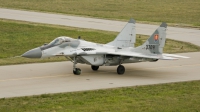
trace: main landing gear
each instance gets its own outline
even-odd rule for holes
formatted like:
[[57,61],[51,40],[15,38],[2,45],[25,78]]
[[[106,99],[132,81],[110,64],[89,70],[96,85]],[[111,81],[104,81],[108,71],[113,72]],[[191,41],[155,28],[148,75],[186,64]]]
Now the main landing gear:
[[117,68],[117,73],[120,75],[124,74],[125,70],[125,68],[122,64],[121,66],[123,58],[121,57],[119,57],[119,66]]
[[[119,65],[117,68],[117,73],[120,75],[124,74],[125,70],[125,67],[123,65]],[[99,68],[99,66],[92,66],[94,65],[91,66],[92,70],[97,71]]]
[[[76,58],[77,58],[75,55],[73,62],[73,71],[74,75],[80,75],[81,73],[81,69],[80,68],[76,68],[77,61]],[[120,76],[121,75],[125,73],[125,67],[124,66],[120,64],[117,68],[117,72]],[[97,71],[99,68],[99,66],[92,66],[94,65],[91,66],[92,70]]]
[[92,66],[94,65],[91,66],[92,70],[97,71],[99,68],[99,66]]
[[125,70],[125,67],[123,65],[119,65],[117,68],[117,73],[120,75],[124,74]]
[[73,71],[74,75],[80,75],[81,73],[81,69],[80,68],[76,68],[76,63],[77,65],[76,59],[76,55],[74,58],[73,67]]

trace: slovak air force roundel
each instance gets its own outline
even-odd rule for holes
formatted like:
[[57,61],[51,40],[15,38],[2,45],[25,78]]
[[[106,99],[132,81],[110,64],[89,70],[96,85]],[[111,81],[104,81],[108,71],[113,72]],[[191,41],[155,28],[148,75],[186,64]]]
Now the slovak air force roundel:
[[160,35],[156,34],[155,33],[154,38],[155,43],[158,42],[159,38],[159,36]]

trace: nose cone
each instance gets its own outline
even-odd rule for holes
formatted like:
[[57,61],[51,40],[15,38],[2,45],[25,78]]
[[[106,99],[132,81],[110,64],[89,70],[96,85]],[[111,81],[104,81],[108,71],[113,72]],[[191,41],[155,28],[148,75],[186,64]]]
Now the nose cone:
[[40,48],[39,47],[28,51],[22,55],[22,57],[31,58],[41,58],[42,54],[42,52]]

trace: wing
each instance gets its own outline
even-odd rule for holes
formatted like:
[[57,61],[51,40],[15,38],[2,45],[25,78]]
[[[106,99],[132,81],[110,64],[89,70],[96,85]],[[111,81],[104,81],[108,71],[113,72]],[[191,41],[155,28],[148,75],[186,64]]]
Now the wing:
[[159,59],[159,55],[145,55],[140,53],[128,51],[123,51],[119,52],[109,52],[106,54],[118,55],[122,56],[135,57],[146,58]]
[[147,58],[155,59],[166,60],[176,60],[180,58],[191,58],[189,57],[184,56],[173,54],[161,54],[155,55],[157,54],[153,55],[148,55],[140,53],[132,52],[127,52],[129,51],[125,52],[109,52],[108,54],[118,55],[123,56],[128,56],[132,57]]
[[[189,58],[189,57],[173,54],[154,54],[150,53],[152,54],[146,54],[145,52],[145,54],[138,52],[134,52],[128,49],[122,49],[118,50],[114,49],[109,49],[102,47],[100,48],[96,48],[92,49],[88,48],[82,48],[74,50],[71,51],[73,52],[67,52],[65,51],[55,54],[57,56],[62,56],[79,55],[93,55],[98,54],[115,55],[131,57],[146,58],[152,59],[169,60],[177,60],[179,58]],[[82,50],[84,49],[89,49],[87,50]]]

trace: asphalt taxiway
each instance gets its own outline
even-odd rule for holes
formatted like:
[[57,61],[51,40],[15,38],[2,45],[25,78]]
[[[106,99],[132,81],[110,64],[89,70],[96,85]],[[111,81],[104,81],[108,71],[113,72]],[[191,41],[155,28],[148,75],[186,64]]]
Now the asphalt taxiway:
[[[117,32],[121,31],[127,22],[118,21],[108,20],[99,19],[89,18],[74,16],[64,15],[60,14],[44,13],[39,12],[25,11],[9,9],[0,8],[0,18],[7,19],[17,20],[24,21],[49,24],[59,25],[76,27],[83,28],[88,28],[101,30],[112,31],[117,31]],[[192,43],[198,45],[200,45],[200,30],[198,29],[192,29],[172,27],[168,27],[167,30],[167,38],[184,41]],[[136,22],[136,32],[137,34],[150,35],[154,32],[157,27],[158,29],[158,25],[140,24],[137,23],[137,19]],[[129,21],[129,18],[127,18],[127,21]]]
[[126,71],[124,75],[117,75],[116,70],[117,66],[103,66],[97,71],[92,71],[90,67],[91,66],[79,64],[76,66],[82,69],[82,74],[78,76],[72,73],[72,66],[73,66],[71,62],[60,62],[48,63],[26,64],[20,65],[0,66],[0,98],[9,97],[14,97],[34,95],[52,93],[69,92],[86,90],[103,89],[108,88],[121,87],[141,85],[155,84],[164,83],[184,81],[195,80],[200,80],[200,52],[195,52],[191,53],[182,53],[181,55],[192,57],[188,59],[183,59],[172,61],[160,60],[157,62],[148,62],[128,64],[124,64]]
[[[131,86],[174,82],[196,80],[200,80],[200,52],[196,52],[192,53],[184,53],[180,55],[192,57],[188,59],[182,59],[174,61],[166,61],[150,62],[127,64],[125,65],[126,71],[124,75],[117,75],[116,70],[117,66],[110,67],[106,66],[101,67],[97,72],[91,70],[90,66],[86,65],[82,65],[78,64],[78,67],[82,69],[82,74],[79,76],[74,75],[72,72],[72,63],[70,62],[41,63],[35,64],[11,65],[9,66],[0,66],[0,98],[9,97],[14,97],[44,94],[47,93],[55,93],[88,90]],[[101,30],[114,31],[119,31],[125,26],[126,22],[115,21],[98,19],[79,17],[70,16],[58,14],[51,14],[36,12],[23,11],[7,9],[0,8],[0,18],[42,23],[68,26],[85,28],[89,28]],[[168,27],[167,34],[167,38],[170,38],[183,41],[190,42],[197,45],[200,45],[200,30],[195,29],[191,29]],[[136,24],[136,31],[138,34],[151,35],[158,26],[156,25]]]

